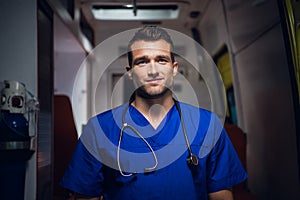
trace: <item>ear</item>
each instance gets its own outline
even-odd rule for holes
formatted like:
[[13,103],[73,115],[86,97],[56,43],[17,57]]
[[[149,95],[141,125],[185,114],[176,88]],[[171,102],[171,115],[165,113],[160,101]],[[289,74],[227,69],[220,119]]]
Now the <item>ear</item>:
[[174,61],[176,62],[173,62],[173,76],[176,76],[178,72],[178,62]]
[[127,74],[129,79],[132,80],[132,70],[130,69],[133,69],[129,66],[126,66]]
[[132,67],[131,67],[128,65],[125,67],[127,71],[130,71]]

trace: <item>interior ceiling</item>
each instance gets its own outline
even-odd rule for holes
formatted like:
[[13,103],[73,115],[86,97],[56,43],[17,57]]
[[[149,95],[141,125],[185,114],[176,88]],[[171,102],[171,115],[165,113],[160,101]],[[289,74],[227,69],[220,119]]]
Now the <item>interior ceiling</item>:
[[[172,20],[154,21],[158,24],[163,27],[176,30],[191,36],[191,29],[195,27],[200,20],[209,2],[209,0],[182,0],[184,1],[176,0],[140,0],[136,0],[136,5],[147,5],[177,4],[179,7],[180,11],[178,19]],[[94,31],[95,37],[95,43],[99,43],[110,36],[129,29],[137,28],[149,23],[153,23],[153,21],[115,21],[95,20],[91,12],[91,7],[94,5],[120,5],[133,4],[133,0],[98,0],[100,1],[92,0],[80,0],[81,9],[82,13]],[[192,16],[195,11],[199,13],[198,15]]]

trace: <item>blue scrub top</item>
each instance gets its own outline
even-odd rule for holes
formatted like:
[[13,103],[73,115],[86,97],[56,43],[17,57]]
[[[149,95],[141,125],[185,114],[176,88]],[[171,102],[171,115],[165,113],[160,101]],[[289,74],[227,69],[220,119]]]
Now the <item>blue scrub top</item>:
[[217,116],[209,111],[183,103],[179,103],[192,151],[198,158],[200,163],[196,166],[190,166],[186,160],[189,155],[180,120],[179,113],[175,105],[171,109],[158,127],[154,129],[140,112],[131,105],[125,115],[125,122],[135,127],[139,132],[149,143],[155,152],[158,160],[158,169],[148,173],[141,173],[145,167],[152,167],[155,163],[152,153],[144,141],[129,129],[125,128],[120,145],[120,162],[122,170],[126,174],[135,171],[139,172],[127,177],[122,176],[118,168],[117,157],[117,151],[122,123],[122,114],[126,105],[102,113],[90,119],[83,133],[78,142],[76,149],[61,183],[62,186],[83,195],[94,197],[103,195],[105,199],[186,199],[208,199],[208,193],[214,192],[229,188],[245,180],[247,176],[228,137]]

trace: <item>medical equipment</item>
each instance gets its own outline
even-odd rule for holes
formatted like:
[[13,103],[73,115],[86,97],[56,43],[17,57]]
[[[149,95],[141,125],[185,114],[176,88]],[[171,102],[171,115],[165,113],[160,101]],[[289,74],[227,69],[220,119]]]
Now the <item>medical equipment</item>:
[[37,138],[36,134],[37,130],[37,112],[39,109],[37,99],[26,89],[25,84],[18,81],[10,80],[5,80],[1,83],[0,94],[0,163],[1,161],[0,170],[0,184],[6,187],[0,187],[1,198],[6,199],[24,199],[25,186],[28,169],[28,160],[30,160],[36,150]]
[[[121,168],[120,159],[120,151],[122,138],[124,130],[127,128],[133,131],[138,137],[142,139],[150,150],[153,156],[155,163],[153,167],[150,167],[144,168],[144,172],[146,173],[150,172],[155,171],[158,165],[158,162],[157,157],[152,147],[151,146],[143,136],[132,126],[125,122],[125,115],[128,109],[131,102],[129,102],[125,108],[122,113],[122,127],[120,131],[119,142],[118,140],[117,157],[117,162],[119,170],[119,171],[123,177],[132,176],[132,175],[137,172],[126,174],[125,175]],[[183,119],[181,110],[178,101],[174,99],[175,105],[177,110],[179,114],[182,129],[186,143],[189,153],[189,155],[187,159],[187,163],[190,165],[194,165],[194,166],[198,165],[198,158],[192,152],[188,138],[185,126],[184,119]]]
[[11,80],[4,80],[3,82],[4,86],[1,90],[0,119],[0,127],[2,134],[0,140],[0,149],[17,149],[21,148],[27,149],[34,148],[30,140],[35,137],[36,133],[37,112],[39,109],[39,103],[35,97],[26,89],[25,84],[17,81]]

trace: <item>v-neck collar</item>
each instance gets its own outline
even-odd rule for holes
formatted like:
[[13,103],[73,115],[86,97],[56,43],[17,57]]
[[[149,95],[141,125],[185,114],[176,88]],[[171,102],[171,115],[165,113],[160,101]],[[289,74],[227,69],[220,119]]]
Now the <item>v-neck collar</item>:
[[151,143],[154,142],[156,145],[161,144],[165,144],[171,140],[173,138],[177,131],[173,131],[169,129],[176,128],[180,124],[179,115],[176,108],[175,104],[174,104],[165,116],[157,128],[155,130],[154,128],[139,110],[137,110],[134,106],[130,105],[129,104],[128,110],[125,117],[125,121],[129,124],[133,126],[138,130],[141,135]]
[[174,107],[176,110],[175,103],[170,109],[168,112],[161,121],[157,128],[154,128],[148,120],[138,109],[131,105],[130,104],[128,109],[130,114],[130,117],[133,121],[135,123],[138,125],[145,127],[145,126],[149,127],[148,126],[152,128],[152,131],[158,132],[160,130],[166,125],[166,123],[170,117],[170,115],[173,113]]

